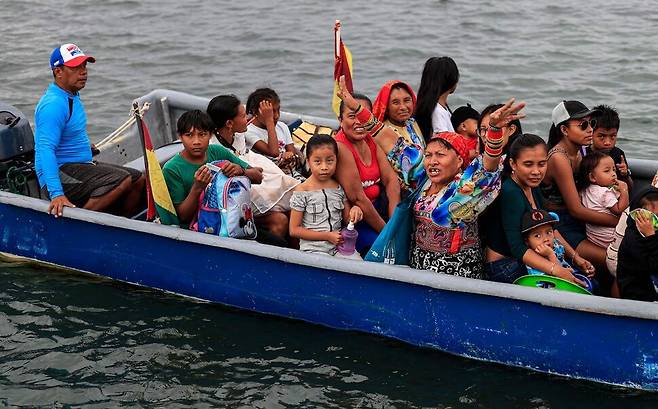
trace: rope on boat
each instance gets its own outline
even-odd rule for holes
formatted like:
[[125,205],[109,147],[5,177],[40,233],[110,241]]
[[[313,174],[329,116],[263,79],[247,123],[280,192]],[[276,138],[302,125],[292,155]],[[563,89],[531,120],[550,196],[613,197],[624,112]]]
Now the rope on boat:
[[[130,113],[130,117],[120,126],[108,136],[96,144],[99,149],[103,146],[112,143],[121,136],[122,136],[125,131],[135,124],[136,120],[134,114],[135,116],[135,110],[131,109]],[[145,102],[139,109],[137,113],[141,116],[150,109],[150,102]]]

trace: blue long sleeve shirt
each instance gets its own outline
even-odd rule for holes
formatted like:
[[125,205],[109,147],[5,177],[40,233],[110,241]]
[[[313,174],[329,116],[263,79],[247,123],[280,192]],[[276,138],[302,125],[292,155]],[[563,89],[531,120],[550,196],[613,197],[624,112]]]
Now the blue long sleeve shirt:
[[[78,93],[73,95],[53,83],[51,83],[37,105],[35,111],[35,167],[40,186],[46,186],[51,200],[65,194],[59,176],[59,166],[68,163],[80,163],[91,162],[92,158],[90,141],[86,129],[86,114]],[[69,97],[73,102],[72,112],[69,119]]]

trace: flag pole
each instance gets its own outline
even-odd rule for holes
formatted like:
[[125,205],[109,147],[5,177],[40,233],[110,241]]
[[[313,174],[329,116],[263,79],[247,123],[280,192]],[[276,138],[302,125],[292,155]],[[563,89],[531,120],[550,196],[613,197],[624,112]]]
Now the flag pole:
[[144,163],[144,174],[146,181],[147,203],[148,201],[146,220],[150,221],[154,220],[156,216],[155,211],[154,200],[152,194],[149,173],[150,175],[146,147],[145,137],[142,125],[142,116],[140,112],[138,102],[134,101],[133,104],[133,114],[135,118],[143,153]]
[[341,36],[340,31],[340,20],[336,20],[334,29],[335,31],[335,49],[334,47],[335,53],[335,60],[339,59],[340,57],[340,40]]

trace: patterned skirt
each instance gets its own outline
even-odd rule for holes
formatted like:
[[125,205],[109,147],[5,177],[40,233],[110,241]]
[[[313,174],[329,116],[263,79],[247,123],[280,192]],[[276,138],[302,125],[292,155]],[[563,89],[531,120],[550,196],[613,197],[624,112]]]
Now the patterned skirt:
[[483,258],[481,248],[477,246],[465,249],[455,254],[442,254],[432,251],[428,251],[414,245],[411,250],[410,255],[410,266],[415,269],[426,270],[463,277],[480,279],[484,279]]

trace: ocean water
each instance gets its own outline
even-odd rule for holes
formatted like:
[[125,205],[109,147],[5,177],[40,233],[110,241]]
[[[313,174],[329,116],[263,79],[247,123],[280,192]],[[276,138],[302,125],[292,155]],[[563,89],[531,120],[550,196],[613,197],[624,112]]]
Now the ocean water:
[[[433,55],[451,55],[460,67],[461,81],[448,102],[453,108],[468,102],[477,108],[512,97],[528,102],[523,130],[546,136],[552,108],[562,99],[578,99],[589,106],[605,103],[616,106],[622,118],[619,146],[631,157],[654,159],[656,155],[658,72],[658,14],[652,1],[613,2],[596,0],[581,5],[573,2],[412,0],[405,2],[296,1],[276,2],[259,1],[87,0],[1,0],[0,5],[0,99],[18,107],[31,118],[36,103],[51,79],[48,63],[51,50],[62,42],[75,42],[99,61],[90,66],[88,86],[82,91],[92,139],[99,140],[127,119],[131,100],[156,88],[167,88],[209,97],[230,91],[245,100],[249,92],[259,86],[271,86],[279,92],[284,110],[330,117],[333,64],[333,21],[343,21],[343,39],[353,52],[355,88],[374,97],[383,82],[397,77],[417,88],[424,60]],[[658,408],[658,399],[651,395],[465,360],[375,337],[332,330],[296,322],[240,312],[92,278],[26,265],[0,265],[0,407],[177,407],[532,408]]]

